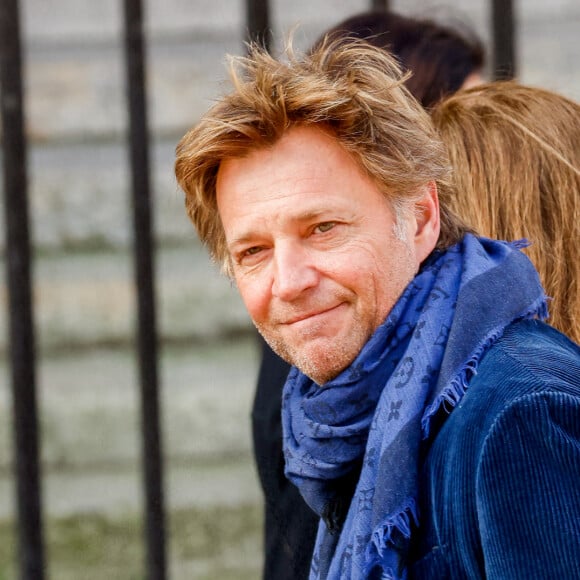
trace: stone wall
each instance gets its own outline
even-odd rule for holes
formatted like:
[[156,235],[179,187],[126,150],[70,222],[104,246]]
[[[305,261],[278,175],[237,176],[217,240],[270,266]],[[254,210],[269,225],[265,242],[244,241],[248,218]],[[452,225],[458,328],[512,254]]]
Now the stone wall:
[[[39,345],[38,375],[47,514],[99,511],[139,510],[138,473],[131,471],[139,462],[137,369],[134,355],[135,297],[132,262],[127,157],[120,0],[22,0],[26,59],[26,104],[30,151],[31,200],[36,258],[34,265],[35,314]],[[211,497],[223,502],[235,491],[236,501],[260,501],[250,456],[249,416],[259,356],[253,340],[218,342],[224,337],[249,332],[250,323],[234,287],[210,264],[186,218],[172,172],[174,146],[181,135],[211,103],[224,76],[224,52],[242,52],[244,5],[242,0],[150,0],[146,3],[149,95],[156,236],[159,242],[156,264],[160,331],[163,339],[160,365],[166,457],[186,464],[177,478],[173,462],[168,481],[170,506],[204,503]],[[575,0],[528,0],[517,4],[522,80],[580,98],[580,76],[577,71],[580,4]],[[369,4],[362,0],[270,0],[277,38],[299,21],[298,44],[307,46],[327,27]],[[12,515],[11,444],[10,421],[0,421],[0,520]],[[488,38],[487,0],[449,0],[448,5],[461,7],[460,16],[471,21],[484,40]],[[6,310],[0,307],[0,409],[9,409],[9,369],[3,353],[6,347]],[[449,17],[439,1],[399,0],[390,3],[402,12]],[[186,458],[215,458],[215,469],[185,463]],[[234,473],[221,465],[235,456],[243,466]],[[0,304],[7,303],[3,267],[0,271]]]
[[[21,0],[26,56],[26,104],[28,133],[31,139],[30,171],[35,243],[41,248],[66,249],[71,247],[126,246],[131,237],[128,215],[128,178],[125,139],[127,116],[125,106],[121,2],[110,0]],[[160,241],[189,241],[191,234],[172,173],[173,152],[176,141],[209,106],[222,87],[225,53],[241,53],[244,28],[244,0],[151,0],[145,2],[148,58],[149,111],[152,145],[152,165],[156,211],[156,231]],[[580,53],[576,38],[580,23],[580,4],[571,0],[557,0],[551,3],[531,0],[517,4],[521,80],[545,86],[580,99],[580,79],[575,66]],[[271,0],[273,23],[277,40],[299,22],[298,45],[308,45],[324,28],[370,4],[363,0],[295,0],[291,2]],[[469,21],[486,40],[489,36],[488,1],[474,0],[447,3],[412,0],[391,3],[396,10],[446,19],[457,17]]]
[[[122,2],[110,0],[21,0],[24,44],[27,129],[30,140],[29,172],[33,238],[38,258],[35,270],[35,297],[42,345],[59,348],[70,344],[114,343],[132,336],[134,300],[130,248],[132,239],[126,127],[127,121],[122,40]],[[250,328],[235,292],[208,262],[185,215],[182,198],[173,175],[174,146],[180,137],[199,117],[223,89],[225,53],[243,52],[245,6],[243,0],[150,0],[145,2],[148,86],[155,235],[161,251],[159,258],[160,313],[164,336],[188,337]],[[580,98],[580,76],[576,66],[580,52],[576,34],[580,27],[580,3],[573,0],[516,2],[521,79]],[[327,27],[370,4],[365,0],[271,0],[273,26],[277,42],[297,23],[296,44],[306,47]],[[444,9],[441,2],[413,0],[391,2],[394,10],[446,20],[459,18],[470,23],[487,42],[489,35],[489,3],[485,0],[448,1]],[[4,239],[4,222],[0,220],[0,247]],[[5,328],[5,311],[0,312],[0,328]],[[0,336],[0,351],[5,347],[5,331]],[[0,300],[6,292],[0,284]]]

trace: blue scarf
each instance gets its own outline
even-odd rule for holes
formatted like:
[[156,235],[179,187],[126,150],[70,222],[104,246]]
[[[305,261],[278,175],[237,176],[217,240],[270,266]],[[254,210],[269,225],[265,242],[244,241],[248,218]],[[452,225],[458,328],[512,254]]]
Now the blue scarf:
[[306,501],[321,518],[312,564],[310,578],[352,580],[365,578],[402,579],[406,577],[405,556],[413,526],[418,526],[417,496],[420,442],[428,437],[431,418],[443,407],[449,412],[461,399],[483,355],[509,324],[518,319],[547,316],[545,296],[535,270],[525,255],[518,250],[523,244],[510,244],[467,235],[460,243],[443,252],[435,251],[403,293],[384,322],[376,331],[350,366],[325,385],[319,386],[294,367],[284,387],[282,416],[287,477],[298,486]]

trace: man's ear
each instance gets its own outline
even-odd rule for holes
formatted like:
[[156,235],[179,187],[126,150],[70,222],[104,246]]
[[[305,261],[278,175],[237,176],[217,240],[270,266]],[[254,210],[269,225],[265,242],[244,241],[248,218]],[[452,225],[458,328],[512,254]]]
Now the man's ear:
[[439,205],[437,187],[435,182],[431,181],[422,188],[422,195],[415,203],[415,223],[414,242],[416,254],[419,263],[423,262],[435,247],[439,238],[440,230],[440,222]]

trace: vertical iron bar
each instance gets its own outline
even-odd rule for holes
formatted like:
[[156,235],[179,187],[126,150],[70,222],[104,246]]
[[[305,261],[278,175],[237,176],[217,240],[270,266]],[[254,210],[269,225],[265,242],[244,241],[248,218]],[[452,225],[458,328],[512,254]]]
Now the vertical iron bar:
[[271,50],[272,40],[272,32],[270,24],[269,7],[269,0],[246,0],[247,32],[247,40],[252,41],[261,45],[267,50]]
[[137,335],[141,392],[142,455],[145,499],[145,535],[147,552],[146,561],[146,579],[151,580],[165,580],[167,575],[166,566],[165,519],[163,495],[163,473],[158,376],[158,358],[153,265],[154,257],[150,184],[149,147],[146,100],[145,61],[142,0],[125,0],[124,5],[126,65],[131,169],[134,230],[134,247],[135,279],[138,303],[138,318]]
[[371,8],[372,10],[381,11],[388,11],[389,9],[389,4],[390,4],[389,0],[371,0]]
[[512,0],[492,0],[491,5],[492,12],[493,62],[493,68],[492,73],[495,80],[509,79],[513,78],[516,74],[515,28],[514,5]]
[[36,388],[35,347],[31,279],[31,248],[29,226],[27,155],[24,126],[22,71],[19,7],[17,0],[5,0],[0,13],[0,63],[1,109],[3,132],[3,163],[6,236],[6,257],[10,338],[10,354],[14,425],[14,456],[18,526],[18,555],[21,580],[41,580],[45,577],[42,523],[40,449]]

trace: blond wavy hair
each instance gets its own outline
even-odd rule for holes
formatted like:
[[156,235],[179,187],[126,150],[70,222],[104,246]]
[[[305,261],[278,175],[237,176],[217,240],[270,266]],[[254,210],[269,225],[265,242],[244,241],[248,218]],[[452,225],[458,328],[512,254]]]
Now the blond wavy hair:
[[[226,159],[243,157],[256,150],[273,146],[293,125],[318,126],[331,133],[391,202],[398,216],[407,201],[417,196],[424,185],[433,180],[444,184],[450,171],[445,150],[428,115],[403,85],[406,77],[389,53],[365,42],[328,39],[310,53],[297,55],[289,43],[284,59],[276,59],[257,46],[250,46],[247,57],[230,57],[229,69],[233,90],[218,101],[192,130],[185,135],[177,146],[175,169],[177,179],[186,196],[186,210],[212,257],[229,271],[229,263],[224,234],[216,205],[216,180],[220,163]],[[441,202],[441,231],[439,247],[445,247],[459,240],[465,231],[463,223],[449,211],[443,195]]]
[[510,240],[526,238],[532,243],[525,251],[537,268],[547,293],[553,299],[550,306],[550,323],[580,343],[580,105],[562,96],[549,91],[520,85],[514,82],[498,82],[481,86],[450,97],[433,110],[432,117],[448,150],[454,171],[451,182],[442,183],[440,188],[452,207],[480,234],[495,238]]

